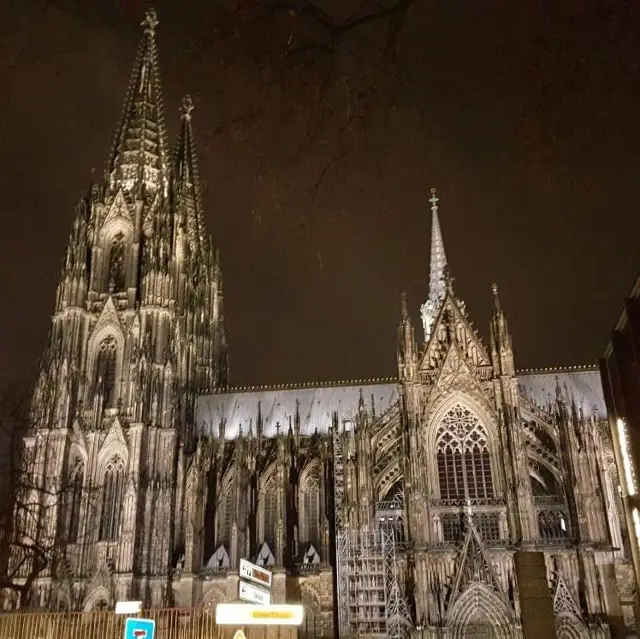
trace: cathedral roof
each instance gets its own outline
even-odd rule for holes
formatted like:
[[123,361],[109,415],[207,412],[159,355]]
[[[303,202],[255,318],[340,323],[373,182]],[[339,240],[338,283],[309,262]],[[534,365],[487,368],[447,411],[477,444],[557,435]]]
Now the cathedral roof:
[[397,404],[398,396],[397,382],[391,379],[382,384],[371,381],[362,381],[347,385],[309,385],[296,388],[289,386],[264,388],[248,391],[230,389],[225,393],[198,397],[197,418],[201,432],[219,437],[221,424],[224,424],[224,439],[234,439],[242,433],[246,435],[250,432],[257,434],[258,423],[262,422],[262,435],[270,438],[280,433],[285,433],[299,421],[300,435],[326,434],[331,427],[333,414],[337,413],[340,422],[355,420],[361,394],[367,406],[379,416]]
[[[367,406],[372,408],[378,416],[395,406],[398,400],[398,380],[394,378],[373,379],[265,386],[249,386],[233,388],[198,398],[197,421],[203,434],[220,436],[220,426],[224,424],[224,439],[235,439],[241,434],[257,433],[257,425],[261,421],[263,437],[271,437],[285,432],[299,420],[301,435],[323,434],[328,432],[332,422],[332,415],[337,412],[340,422],[355,419],[361,392]],[[586,417],[604,418],[606,413],[601,382],[598,370],[594,365],[552,368],[526,369],[517,372],[520,393],[535,405],[550,411],[559,390],[563,399],[568,403],[574,402]]]
[[583,411],[585,417],[595,417],[603,420],[606,416],[606,411],[600,374],[596,366],[575,366],[569,367],[530,369],[518,371],[519,389],[521,394],[538,406],[548,410],[555,402],[558,388],[562,397],[568,404],[575,400],[576,406]]

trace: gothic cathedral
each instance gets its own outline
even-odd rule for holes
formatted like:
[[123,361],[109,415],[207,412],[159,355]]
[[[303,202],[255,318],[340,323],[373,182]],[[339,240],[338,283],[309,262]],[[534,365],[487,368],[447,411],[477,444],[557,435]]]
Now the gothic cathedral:
[[521,551],[539,551],[559,638],[623,636],[632,625],[636,593],[600,383],[596,367],[516,371],[511,333],[495,285],[488,345],[479,337],[454,289],[444,249],[436,193],[431,192],[432,232],[429,296],[421,310],[422,338],[418,339],[403,301],[397,345],[398,378],[325,384],[233,389],[228,386],[221,271],[217,251],[204,227],[189,98],[183,101],[180,132],[172,155],[168,150],[156,49],[156,15],[149,10],[123,113],[105,173],[79,204],[64,260],[49,337],[33,402],[34,433],[24,444],[35,452],[42,475],[71,487],[60,504],[49,512],[37,533],[60,541],[58,553],[33,584],[34,600],[42,606],[90,611],[112,607],[117,600],[139,599],[151,607],[211,606],[238,599],[238,560],[244,557],[269,567],[274,573],[273,601],[301,601],[306,609],[304,636],[522,637],[520,593],[524,585],[514,557]]

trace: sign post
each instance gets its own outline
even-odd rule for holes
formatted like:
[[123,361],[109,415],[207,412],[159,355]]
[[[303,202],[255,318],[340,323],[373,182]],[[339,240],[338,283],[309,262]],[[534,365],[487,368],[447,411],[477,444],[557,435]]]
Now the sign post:
[[256,583],[266,588],[270,589],[272,584],[272,573],[269,571],[261,567],[251,563],[244,559],[240,559],[240,563],[239,574],[241,579],[245,579],[254,583]]
[[[271,603],[271,597],[270,590],[272,583],[272,572],[265,569],[260,566],[251,563],[244,559],[240,559],[239,573],[240,579],[238,596],[240,600],[253,604],[268,605]],[[257,583],[261,588],[252,585]]]
[[239,599],[252,603],[263,605],[269,605],[271,602],[271,596],[269,591],[263,590],[245,582],[239,582]]
[[124,639],[154,639],[156,621],[151,619],[137,618],[130,617],[125,620]]

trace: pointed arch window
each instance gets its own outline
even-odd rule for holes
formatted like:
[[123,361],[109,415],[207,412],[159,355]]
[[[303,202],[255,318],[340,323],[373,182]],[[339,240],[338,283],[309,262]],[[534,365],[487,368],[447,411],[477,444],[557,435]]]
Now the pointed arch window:
[[490,455],[486,432],[478,418],[470,411],[457,403],[445,416],[436,434],[436,450],[440,497],[444,500],[457,500],[494,498],[494,486],[491,468]]
[[120,231],[113,239],[111,243],[109,252],[108,275],[108,287],[110,291],[117,292],[124,290],[125,286],[125,235]]
[[102,508],[100,521],[99,538],[100,541],[114,541],[118,540],[122,504],[124,496],[124,479],[125,481],[124,463],[120,457],[114,456],[108,463],[106,469],[104,478]]
[[277,488],[275,480],[271,479],[267,483],[264,489],[262,501],[262,532],[263,542],[267,543],[271,551],[275,552],[276,533],[277,521]]
[[230,553],[232,534],[232,529],[234,517],[235,503],[235,483],[232,481],[227,484],[220,501],[217,520],[217,545],[224,545],[225,549]]
[[321,497],[319,472],[317,468],[313,468],[307,475],[304,480],[302,486],[302,502],[300,527],[301,537],[301,541],[313,543],[317,548],[320,544],[321,538],[321,506],[320,501]]
[[85,468],[84,463],[81,459],[77,458],[70,464],[67,483],[65,487],[66,492],[65,497],[66,504],[65,513],[65,539],[66,543],[73,544],[77,543],[79,534],[80,520],[80,512],[82,500]]
[[96,392],[102,392],[103,394],[105,407],[112,407],[115,401],[116,379],[117,349],[117,344],[114,336],[108,336],[99,343],[96,361],[96,375],[95,384]]

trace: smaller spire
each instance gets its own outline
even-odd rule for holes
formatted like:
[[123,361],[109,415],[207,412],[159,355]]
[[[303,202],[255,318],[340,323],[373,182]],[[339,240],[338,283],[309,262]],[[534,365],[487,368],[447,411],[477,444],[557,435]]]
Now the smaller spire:
[[403,321],[405,321],[409,318],[408,311],[406,294],[404,291],[401,295],[401,317]]
[[439,199],[436,193],[436,188],[431,188],[430,197],[432,220],[431,236],[429,293],[427,301],[421,306],[421,314],[425,337],[425,341],[429,340],[432,327],[438,312],[440,304],[444,299],[448,290],[447,275],[447,261],[438,214],[438,208]]
[[431,188],[431,196],[429,200],[431,204],[432,222],[430,269],[430,283],[429,298],[433,303],[441,301],[444,297],[446,288],[445,273],[447,266],[447,262],[439,219],[438,208],[439,199],[437,196],[435,188]]
[[416,355],[414,331],[408,311],[407,307],[406,294],[402,292],[401,299],[401,321],[399,327],[398,355],[399,377],[402,379],[412,378],[415,374],[416,360]]
[[192,114],[194,107],[193,101],[190,95],[186,95],[183,99],[180,109],[181,117],[181,126],[173,156],[173,173],[178,201],[184,206],[185,222],[192,252],[204,255],[213,259],[213,254],[206,250],[209,248],[205,237],[201,195],[192,121]]
[[492,283],[492,291],[494,303],[494,310],[496,311],[500,311],[501,309],[499,298],[499,294],[498,287],[496,283]]
[[511,376],[515,375],[515,367],[511,336],[508,327],[508,323],[500,303],[497,284],[493,282],[492,289],[494,307],[490,327],[491,333],[492,357],[495,373],[501,376]]

